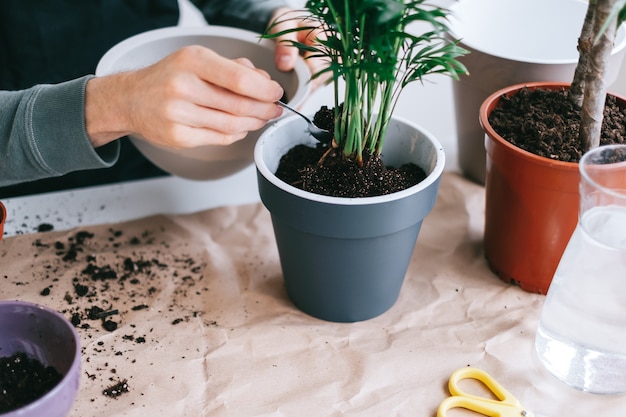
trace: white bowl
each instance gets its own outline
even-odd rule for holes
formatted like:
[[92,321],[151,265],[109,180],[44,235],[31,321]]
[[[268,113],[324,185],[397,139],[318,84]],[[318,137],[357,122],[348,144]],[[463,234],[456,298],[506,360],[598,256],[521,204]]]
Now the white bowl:
[[[101,59],[96,70],[96,75],[101,76],[123,71],[141,68],[152,64],[184,46],[196,44],[206,46],[221,55],[232,59],[244,57],[250,59],[256,67],[267,71],[271,77],[283,86],[290,105],[298,108],[307,96],[310,90],[309,82],[310,72],[302,59],[297,61],[294,71],[285,73],[277,70],[274,64],[274,41],[259,38],[259,33],[229,27],[217,26],[203,26],[201,27],[171,27],[153,30],[130,37],[111,48]],[[138,136],[129,136],[132,142],[146,158],[165,171],[180,177],[197,180],[217,179],[236,173],[252,164],[254,146],[263,129],[251,132],[243,139],[231,145],[225,146],[210,145],[187,149],[175,149],[155,145]]]

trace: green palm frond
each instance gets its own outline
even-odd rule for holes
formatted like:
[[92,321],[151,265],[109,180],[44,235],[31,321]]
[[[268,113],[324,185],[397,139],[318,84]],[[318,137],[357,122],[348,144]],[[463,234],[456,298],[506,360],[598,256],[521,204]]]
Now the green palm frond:
[[[313,45],[289,40],[292,46],[307,54],[309,59],[324,58],[329,64],[312,78],[330,73],[335,83],[335,108],[336,112],[335,139],[346,155],[355,156],[360,162],[364,149],[374,153],[381,153],[387,125],[402,89],[412,82],[421,81],[428,74],[446,74],[456,79],[468,70],[456,59],[468,52],[446,36],[448,31],[446,9],[428,4],[426,0],[308,0],[300,16],[286,18],[299,20],[302,27],[271,34],[272,26],[264,36],[273,38],[298,31],[307,31],[318,34]],[[417,35],[413,34],[410,29],[419,25],[425,25],[429,30]],[[344,81],[343,102],[340,107],[338,84],[339,79]],[[274,25],[281,23],[280,18]]]

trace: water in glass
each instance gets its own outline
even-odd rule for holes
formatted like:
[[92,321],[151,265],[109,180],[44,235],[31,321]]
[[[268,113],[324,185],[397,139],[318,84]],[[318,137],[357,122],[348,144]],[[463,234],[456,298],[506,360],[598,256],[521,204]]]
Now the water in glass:
[[543,365],[557,377],[572,387],[585,391],[604,394],[626,393],[626,145],[612,146],[594,149],[584,156],[580,163],[581,175],[581,201],[579,222],[562,257],[546,297],[539,323],[536,338],[536,350]]

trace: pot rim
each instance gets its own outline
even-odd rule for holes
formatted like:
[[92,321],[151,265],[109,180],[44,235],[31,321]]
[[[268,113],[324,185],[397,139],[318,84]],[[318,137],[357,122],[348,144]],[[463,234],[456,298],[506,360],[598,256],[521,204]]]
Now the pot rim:
[[[95,71],[96,76],[100,76],[118,72],[117,65],[118,60],[127,53],[150,43],[161,40],[194,36],[211,36],[234,39],[249,43],[273,51],[276,43],[270,39],[261,38],[259,34],[249,30],[227,26],[213,25],[205,26],[172,26],[145,31],[129,37],[121,41],[109,49],[100,59]],[[296,91],[295,95],[289,99],[289,104],[299,107],[312,90],[310,82],[305,82],[301,91]],[[297,74],[299,79],[310,80],[311,73],[304,59],[300,58],[296,60],[293,71]]]
[[226,26],[214,25],[208,25],[204,26],[173,26],[160,28],[144,31],[126,38],[107,50],[98,63],[95,74],[100,75],[108,74],[115,70],[115,65],[120,56],[128,52],[151,42],[179,37],[198,36],[214,36],[218,37],[238,39],[243,41],[256,43],[264,47],[269,48],[273,47],[273,42],[268,39],[261,38],[258,33],[244,29]]
[[340,205],[350,205],[354,206],[380,204],[401,199],[418,192],[429,187],[439,179],[443,173],[445,165],[445,154],[442,145],[431,132],[419,125],[403,117],[392,115],[391,119],[410,126],[417,131],[431,142],[435,150],[436,158],[435,166],[427,177],[419,183],[406,189],[389,194],[379,196],[354,198],[329,196],[308,192],[288,184],[279,179],[267,166],[263,157],[263,148],[268,137],[272,132],[280,129],[283,125],[301,120],[299,116],[294,115],[279,120],[270,126],[259,139],[255,147],[254,154],[254,158],[257,170],[270,182],[275,186],[289,193],[304,199],[315,201],[322,203]]
[[[498,134],[490,124],[488,119],[491,112],[497,105],[501,96],[506,95],[511,96],[524,87],[533,89],[538,88],[547,88],[551,89],[570,88],[571,82],[536,81],[538,82],[530,82],[514,84],[498,90],[489,95],[482,103],[479,110],[479,122],[485,133],[489,138],[511,152],[515,152],[519,154],[524,158],[536,164],[547,166],[553,169],[572,170],[578,170],[579,162],[567,162],[555,160],[534,154],[519,147],[511,143]],[[621,96],[617,94],[609,92],[608,94],[616,97],[621,100],[626,100]],[[487,136],[485,139],[485,148],[487,144]]]
[[[0,226],[4,224],[6,220],[7,216],[7,210],[5,205],[0,200]],[[1,234],[0,237],[1,239]]]

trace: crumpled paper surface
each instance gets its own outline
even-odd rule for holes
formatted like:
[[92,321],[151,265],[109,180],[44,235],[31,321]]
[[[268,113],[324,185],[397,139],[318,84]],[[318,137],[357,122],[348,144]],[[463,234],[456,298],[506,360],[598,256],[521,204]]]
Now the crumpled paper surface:
[[[452,173],[445,173],[436,205],[424,222],[398,302],[387,313],[365,322],[342,324],[326,322],[307,316],[292,305],[285,294],[269,214],[261,204],[220,208],[190,215],[156,216],[123,223],[92,226],[65,231],[16,236],[0,241],[0,299],[22,299],[46,305],[77,321],[83,350],[81,385],[71,417],[102,416],[412,416],[435,416],[438,404],[448,396],[447,379],[455,369],[469,365],[481,368],[492,374],[529,409],[547,416],[625,416],[625,396],[598,396],[582,393],[562,384],[540,366],[534,350],[534,334],[544,298],[503,282],[490,272],[483,258],[484,189]],[[117,397],[105,396],[102,390],[126,379],[129,391]],[[103,319],[89,319],[94,306],[115,313]],[[111,320],[118,328],[105,330],[103,320]]]

